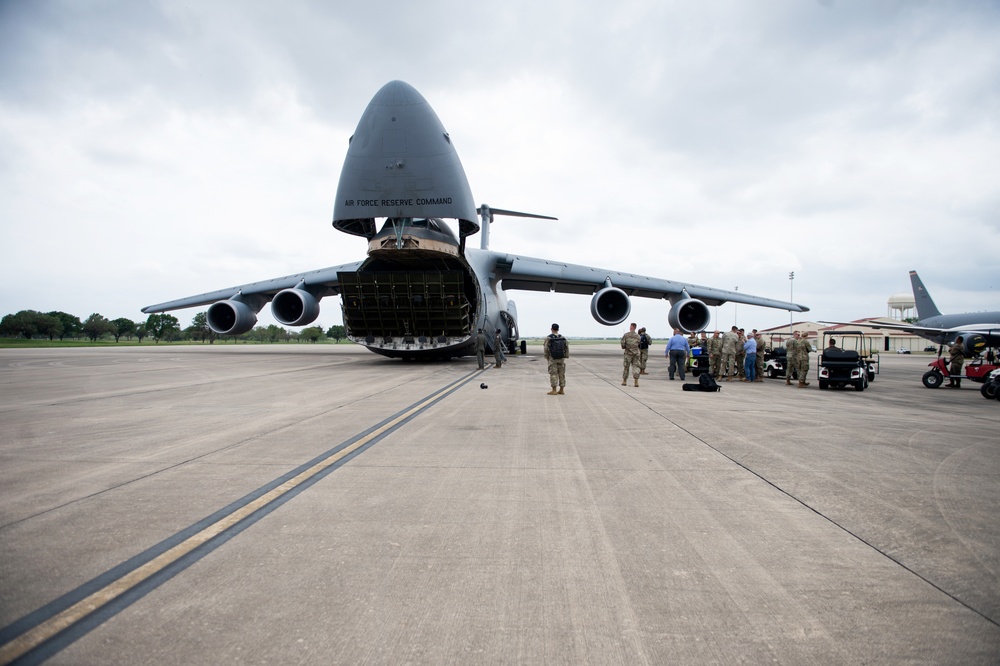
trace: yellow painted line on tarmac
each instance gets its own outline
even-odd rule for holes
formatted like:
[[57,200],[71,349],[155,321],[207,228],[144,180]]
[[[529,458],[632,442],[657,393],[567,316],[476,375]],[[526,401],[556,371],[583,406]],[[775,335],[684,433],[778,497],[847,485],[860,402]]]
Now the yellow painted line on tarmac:
[[168,550],[141,566],[0,647],[0,664],[8,664],[17,659],[109,603],[189,553],[328,468],[374,439],[380,436],[461,385],[466,379],[447,386],[384,424],[348,446],[340,450]]

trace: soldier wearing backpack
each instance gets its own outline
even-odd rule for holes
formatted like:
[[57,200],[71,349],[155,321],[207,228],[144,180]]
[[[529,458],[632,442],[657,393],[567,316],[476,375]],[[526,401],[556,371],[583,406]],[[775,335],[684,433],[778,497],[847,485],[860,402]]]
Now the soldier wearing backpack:
[[547,360],[551,389],[548,395],[564,395],[564,388],[566,383],[565,374],[565,361],[569,355],[568,342],[559,332],[559,325],[553,322],[550,335],[544,339],[544,356]]

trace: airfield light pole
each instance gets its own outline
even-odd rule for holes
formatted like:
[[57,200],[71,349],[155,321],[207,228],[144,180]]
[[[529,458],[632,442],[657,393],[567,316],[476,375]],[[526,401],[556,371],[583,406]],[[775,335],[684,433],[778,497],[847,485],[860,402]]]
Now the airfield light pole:
[[[793,295],[793,291],[794,271],[789,272],[790,289],[790,302],[794,302]],[[793,320],[793,311],[790,310],[789,313],[790,320],[789,329],[789,335],[792,336]]]

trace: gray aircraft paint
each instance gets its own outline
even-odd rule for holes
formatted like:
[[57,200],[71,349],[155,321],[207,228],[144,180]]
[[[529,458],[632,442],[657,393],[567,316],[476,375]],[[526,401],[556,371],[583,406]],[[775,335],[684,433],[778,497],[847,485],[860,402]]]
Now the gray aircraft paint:
[[986,347],[1000,347],[1000,311],[993,311],[945,314],[941,313],[915,270],[911,270],[909,273],[918,319],[915,323],[909,324],[842,322],[822,322],[827,323],[862,326],[875,329],[897,330],[914,334],[940,345],[953,343],[958,337],[962,336],[968,352],[980,351],[970,348],[970,341],[977,336],[981,336]]
[[[334,205],[333,227],[370,241],[367,260],[227,288],[145,307],[144,314],[208,305],[208,324],[219,334],[247,332],[256,324],[256,315],[270,300],[275,318],[284,325],[305,326],[317,318],[321,299],[339,294],[349,338],[382,355],[413,358],[450,357],[471,353],[475,329],[482,328],[491,342],[497,330],[510,349],[518,339],[516,306],[506,295],[506,290],[526,290],[591,295],[591,315],[604,325],[618,325],[629,315],[631,296],[669,300],[668,323],[689,332],[707,327],[710,306],[731,302],[804,312],[809,308],[788,302],[687,283],[494,251],[488,248],[488,231],[494,215],[542,216],[474,205],[469,183],[450,136],[429,104],[414,88],[399,80],[382,86],[367,107],[349,144]],[[482,230],[481,248],[466,248],[466,237]],[[460,229],[458,239],[437,218],[456,220]],[[461,315],[460,324],[450,324],[452,315]],[[460,293],[450,294],[451,279]],[[426,313],[428,324],[417,322]]]

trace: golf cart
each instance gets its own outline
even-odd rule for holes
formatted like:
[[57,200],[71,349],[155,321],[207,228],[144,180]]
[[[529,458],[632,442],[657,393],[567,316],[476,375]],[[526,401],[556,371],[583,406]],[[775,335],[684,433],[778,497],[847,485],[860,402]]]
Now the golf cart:
[[[788,368],[788,351],[782,342],[781,336],[771,335],[771,346],[764,353],[764,374],[773,379],[777,379],[785,376],[785,369]],[[799,373],[793,370],[791,379],[798,379]],[[786,341],[791,336],[785,336]]]
[[[823,332],[823,347],[817,358],[819,389],[827,389],[831,387],[839,388],[851,385],[858,391],[863,391],[875,377],[879,370],[879,357],[874,348],[874,339],[858,331],[839,331],[835,333]],[[830,346],[834,340],[839,341],[839,346]]]

